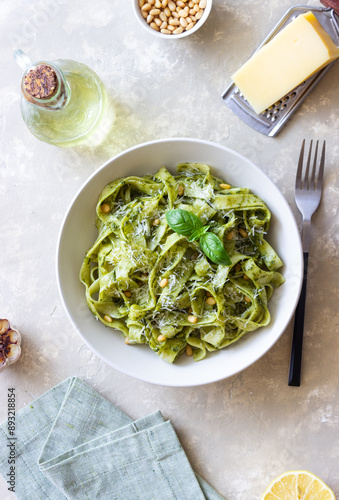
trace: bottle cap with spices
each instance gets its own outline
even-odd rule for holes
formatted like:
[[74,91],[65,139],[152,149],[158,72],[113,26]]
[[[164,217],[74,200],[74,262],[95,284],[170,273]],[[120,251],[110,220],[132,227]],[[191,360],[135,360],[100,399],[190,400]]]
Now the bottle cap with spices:
[[47,99],[52,97],[56,93],[58,86],[58,81],[56,73],[54,69],[50,66],[46,64],[41,64],[27,71],[24,77],[24,88],[27,94],[37,99]]

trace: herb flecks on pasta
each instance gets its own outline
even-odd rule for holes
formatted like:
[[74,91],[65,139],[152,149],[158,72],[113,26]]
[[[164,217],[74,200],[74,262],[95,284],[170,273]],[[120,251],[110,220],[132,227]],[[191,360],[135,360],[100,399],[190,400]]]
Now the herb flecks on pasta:
[[[178,175],[173,176],[163,167],[154,175],[122,178],[108,184],[101,193],[96,207],[98,239],[87,253],[81,268],[80,278],[86,289],[87,304],[95,316],[107,326],[122,331],[127,344],[145,343],[164,360],[171,363],[186,351],[196,361],[203,359],[207,352],[221,349],[240,339],[243,335],[269,323],[270,315],[267,305],[274,289],[284,282],[283,276],[277,271],[282,265],[280,258],[264,238],[270,225],[270,213],[264,202],[246,188],[233,187],[212,175],[208,165],[197,163],[182,163],[177,166]],[[231,261],[230,265],[216,265],[202,251],[197,241],[189,241],[186,236],[175,233],[167,224],[166,213],[172,209],[182,209],[196,215],[222,243]]]

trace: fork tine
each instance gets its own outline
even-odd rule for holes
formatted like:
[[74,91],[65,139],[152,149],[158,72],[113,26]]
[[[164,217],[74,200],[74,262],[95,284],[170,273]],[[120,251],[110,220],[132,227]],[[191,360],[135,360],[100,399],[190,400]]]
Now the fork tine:
[[318,150],[319,140],[317,140],[316,143],[315,153],[314,158],[312,171],[311,178],[309,186],[309,189],[313,191],[315,190],[315,176],[317,161]]
[[309,173],[311,160],[312,148],[313,144],[313,140],[311,140],[310,143],[310,145],[308,157],[307,161],[305,174],[303,184],[303,189],[305,186],[308,191],[309,187]]
[[299,159],[297,172],[296,177],[296,183],[295,188],[297,189],[301,189],[302,168],[303,166],[304,149],[305,145],[305,138],[302,143],[302,147],[301,147]]
[[325,158],[325,153],[326,141],[324,140],[321,156],[320,167],[317,180],[317,191],[322,191],[323,179],[324,170]]

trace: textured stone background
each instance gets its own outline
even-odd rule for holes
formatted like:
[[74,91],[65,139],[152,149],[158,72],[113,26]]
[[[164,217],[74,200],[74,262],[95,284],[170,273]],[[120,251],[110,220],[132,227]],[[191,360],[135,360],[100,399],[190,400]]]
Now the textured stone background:
[[[249,56],[292,4],[293,0],[215,0],[208,21],[196,34],[181,40],[160,40],[143,30],[134,17],[131,1],[49,0],[28,2],[23,0],[2,0],[0,6],[1,87],[0,186],[1,251],[0,316],[8,318],[23,334],[23,353],[20,361],[0,374],[0,421],[6,419],[6,390],[10,385],[16,388],[18,410],[65,377],[76,374],[93,386],[135,419],[158,408],[172,420],[193,467],[229,500],[256,500],[275,476],[289,469],[307,469],[319,475],[339,494],[339,445],[338,441],[339,407],[338,249],[339,237],[338,209],[339,177],[339,62],[331,69],[277,138],[268,138],[250,129],[231,113],[220,97],[232,74]],[[151,139],[176,136],[197,137],[226,145],[245,155],[262,168],[280,188],[300,221],[300,216],[295,206],[293,190],[297,160],[302,138],[328,140],[324,199],[314,219],[309,273],[302,387],[289,388],[287,382],[292,325],[267,355],[245,371],[229,379],[203,387],[181,389],[160,387],[137,381],[108,367],[87,348],[66,318],[57,291],[55,272],[56,241],[62,218],[75,192],[93,171],[113,155],[131,146]],[[71,58],[87,64],[101,76],[116,107],[117,120],[109,140],[97,149],[58,149],[40,142],[31,135],[22,121],[19,110],[21,69],[13,61],[13,50],[20,47],[33,59]],[[0,500],[12,500],[15,496],[6,494],[6,483],[0,478]]]

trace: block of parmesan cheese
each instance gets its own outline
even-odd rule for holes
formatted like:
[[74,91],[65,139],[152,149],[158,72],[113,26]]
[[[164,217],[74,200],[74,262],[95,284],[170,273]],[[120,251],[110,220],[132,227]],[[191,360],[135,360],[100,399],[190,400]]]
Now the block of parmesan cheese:
[[308,12],[297,17],[285,27],[270,41],[261,48],[233,75],[232,79],[254,110],[259,114],[272,105],[304,81],[310,76],[334,60],[339,57],[339,48],[335,45],[330,36],[321,25],[312,12]]

